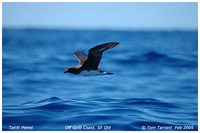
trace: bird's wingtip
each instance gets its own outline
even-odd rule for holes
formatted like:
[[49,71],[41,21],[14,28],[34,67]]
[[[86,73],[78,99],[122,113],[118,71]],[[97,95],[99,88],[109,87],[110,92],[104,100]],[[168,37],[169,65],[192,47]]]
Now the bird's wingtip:
[[118,44],[120,43],[118,42],[111,42],[109,43],[113,43],[117,45]]

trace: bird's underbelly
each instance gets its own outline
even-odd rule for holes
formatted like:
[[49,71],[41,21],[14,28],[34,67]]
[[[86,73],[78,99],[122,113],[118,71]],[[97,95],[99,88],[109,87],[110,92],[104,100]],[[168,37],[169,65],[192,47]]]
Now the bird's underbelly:
[[99,70],[91,70],[89,71],[85,70],[80,73],[79,74],[79,75],[86,76],[94,76],[101,75],[105,75],[106,73],[98,71]]

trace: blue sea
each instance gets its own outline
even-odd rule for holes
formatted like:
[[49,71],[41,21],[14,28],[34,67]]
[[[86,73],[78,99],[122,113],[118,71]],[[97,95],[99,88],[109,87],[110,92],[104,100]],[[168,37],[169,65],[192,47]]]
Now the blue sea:
[[[31,29],[3,29],[2,44],[2,126],[2,130],[7,131],[20,131],[24,130],[29,131],[198,131],[198,31],[120,31],[98,30],[65,30]],[[78,51],[82,51],[87,57],[89,48],[108,42],[119,42],[120,44],[113,48],[104,52],[100,63],[99,68],[106,71],[114,73],[113,75],[95,76],[82,76],[65,73],[64,72],[68,67],[78,65],[78,60],[73,56],[73,52]]]

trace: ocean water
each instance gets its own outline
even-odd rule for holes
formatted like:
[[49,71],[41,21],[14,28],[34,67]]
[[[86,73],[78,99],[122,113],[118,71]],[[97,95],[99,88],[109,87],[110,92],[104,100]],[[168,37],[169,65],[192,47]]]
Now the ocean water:
[[[2,56],[2,130],[7,131],[19,131],[23,130],[38,131],[108,131],[169,131],[173,130],[178,131],[198,131],[198,31],[125,31],[65,30],[50,30],[28,29],[21,30],[7,29],[3,29]],[[78,65],[78,60],[73,56],[73,52],[78,51],[83,51],[87,56],[89,48],[108,42],[117,42],[121,43],[114,48],[104,52],[100,63],[99,68],[106,71],[114,73],[114,75],[96,76],[92,76],[88,77],[63,73],[67,67]]]

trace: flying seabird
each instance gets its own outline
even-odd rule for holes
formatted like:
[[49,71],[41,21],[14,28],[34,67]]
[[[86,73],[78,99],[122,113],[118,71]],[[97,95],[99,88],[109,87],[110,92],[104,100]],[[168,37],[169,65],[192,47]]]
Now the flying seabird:
[[101,59],[102,55],[103,52],[114,47],[120,43],[117,42],[109,42],[111,43],[107,43],[96,46],[90,49],[89,52],[88,58],[81,52],[74,52],[73,54],[79,61],[79,65],[77,66],[70,67],[64,71],[64,73],[68,73],[68,72],[73,74],[77,74],[85,76],[91,76],[107,74],[112,74],[114,73],[107,72],[102,70],[98,68],[99,63]]

